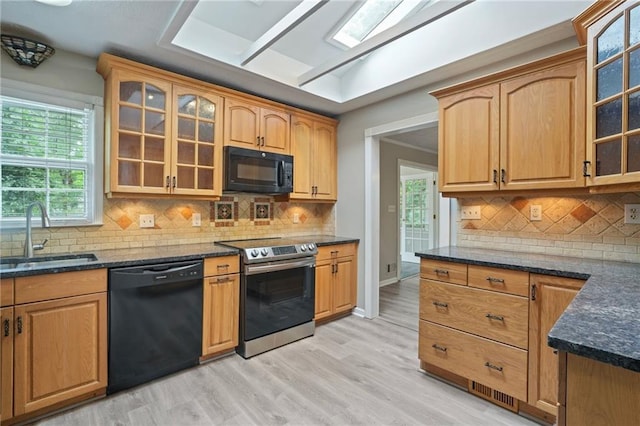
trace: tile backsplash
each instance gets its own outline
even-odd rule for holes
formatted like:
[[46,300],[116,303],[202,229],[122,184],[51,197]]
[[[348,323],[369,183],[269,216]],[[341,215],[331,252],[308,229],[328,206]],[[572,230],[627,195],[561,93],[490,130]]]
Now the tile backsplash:
[[[459,246],[492,248],[516,251],[622,261],[640,262],[640,224],[624,224],[624,204],[640,204],[640,193],[611,194],[561,197],[523,197],[495,196],[458,199],[458,233],[457,242]],[[482,218],[478,220],[461,220],[460,209],[464,206],[480,205]],[[542,221],[530,221],[530,205],[540,205],[542,209]]]
[[[335,234],[334,204],[279,202],[270,197],[237,194],[231,197],[226,196],[217,202],[186,200],[130,199],[104,199],[103,226],[37,228],[33,228],[33,242],[49,239],[44,250],[36,253],[38,255],[158,246],[212,242],[221,240],[317,234]],[[1,230],[0,256],[13,256],[22,254],[25,235],[23,229]],[[139,214],[154,214],[155,228],[139,228]],[[202,226],[192,226],[193,213],[200,213]],[[33,220],[34,225],[38,225],[39,221]]]

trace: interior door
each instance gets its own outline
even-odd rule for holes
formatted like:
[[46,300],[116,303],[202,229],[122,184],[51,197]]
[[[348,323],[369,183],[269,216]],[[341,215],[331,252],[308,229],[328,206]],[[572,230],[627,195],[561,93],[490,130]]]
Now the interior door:
[[401,176],[401,232],[401,261],[406,262],[418,263],[419,259],[414,253],[435,247],[435,238],[436,232],[435,223],[435,215],[437,203],[437,172],[426,172],[425,173]]

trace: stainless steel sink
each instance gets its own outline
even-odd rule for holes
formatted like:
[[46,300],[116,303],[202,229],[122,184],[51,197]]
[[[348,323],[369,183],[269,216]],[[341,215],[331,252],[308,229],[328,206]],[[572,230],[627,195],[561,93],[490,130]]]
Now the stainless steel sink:
[[23,270],[38,269],[53,268],[80,265],[98,260],[94,254],[82,254],[80,255],[71,255],[53,256],[26,258],[6,258],[0,259],[0,271],[13,270]]

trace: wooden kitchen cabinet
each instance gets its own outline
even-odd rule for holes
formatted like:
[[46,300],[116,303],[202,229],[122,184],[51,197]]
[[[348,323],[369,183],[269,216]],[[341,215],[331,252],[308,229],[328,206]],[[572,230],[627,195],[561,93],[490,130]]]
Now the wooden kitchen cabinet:
[[174,80],[169,73],[106,54],[101,54],[98,64],[98,71],[105,79],[105,131],[105,190],[108,196],[155,195],[177,195],[212,199],[222,194],[222,132],[223,98],[207,87]]
[[434,374],[453,374],[457,383],[468,387],[471,392],[513,411],[519,411],[519,401],[527,402],[527,364],[529,344],[529,304],[528,300],[529,276],[527,272],[438,260],[422,259],[420,269],[419,316],[419,341],[418,350],[422,368]]
[[316,259],[315,292],[315,321],[341,315],[349,312],[356,305],[357,289],[357,247],[354,243],[319,247]]
[[529,385],[528,403],[554,416],[558,416],[558,409],[559,367],[557,351],[547,345],[547,337],[550,330],[584,284],[583,280],[531,274],[531,293],[529,309]]
[[585,157],[584,111],[585,99],[585,49],[579,48],[571,51],[462,84],[432,92],[439,102],[439,190],[445,193],[453,193],[504,190],[550,189],[584,187],[582,168]]
[[587,45],[587,118],[586,122],[587,142],[588,185],[595,187],[618,184],[636,184],[627,189],[637,189],[640,182],[640,65],[640,4],[635,0],[622,1],[597,2],[576,18],[574,22],[580,42]]
[[203,293],[204,304],[203,309],[203,341],[202,353],[203,357],[221,353],[233,349],[238,345],[239,319],[239,302],[240,290],[239,261],[238,256],[225,256],[205,259],[205,273]]
[[2,354],[1,359],[2,421],[15,417],[19,421],[105,393],[107,383],[107,280],[106,269],[100,269],[21,277],[15,279],[16,306],[0,309],[2,320]]
[[224,145],[235,146],[250,149],[254,149],[281,154],[290,154],[290,118],[288,113],[268,105],[262,105],[252,101],[237,98],[227,97],[225,101],[224,136]]
[[14,278],[2,278],[0,281],[0,306],[4,307],[5,306],[10,306],[14,304]]
[[335,122],[298,114],[293,114],[291,118],[291,153],[294,158],[294,191],[288,196],[292,200],[337,201],[337,163],[336,126]]
[[0,353],[0,420],[4,421],[13,417],[13,378],[14,330],[14,307],[0,308],[0,322],[1,324],[0,339],[1,348]]

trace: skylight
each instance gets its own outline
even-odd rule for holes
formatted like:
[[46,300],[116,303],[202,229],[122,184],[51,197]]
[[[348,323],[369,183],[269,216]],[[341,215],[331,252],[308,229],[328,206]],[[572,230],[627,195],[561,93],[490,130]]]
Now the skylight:
[[335,41],[349,48],[353,47],[367,39],[395,25],[414,11],[420,6],[430,3],[430,1],[420,0],[366,0],[344,24],[339,29],[332,37]]

